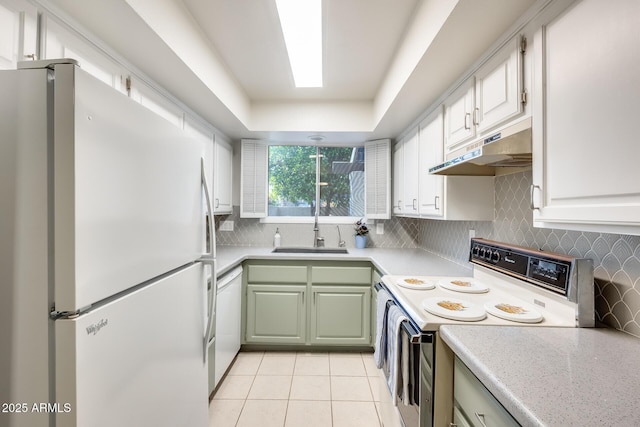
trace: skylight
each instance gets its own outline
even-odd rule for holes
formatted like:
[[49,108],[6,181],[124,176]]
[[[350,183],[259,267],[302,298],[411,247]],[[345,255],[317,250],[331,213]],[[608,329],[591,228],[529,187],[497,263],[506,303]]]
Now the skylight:
[[290,64],[296,87],[323,87],[322,72],[322,0],[276,0],[277,8],[284,38],[288,53]]

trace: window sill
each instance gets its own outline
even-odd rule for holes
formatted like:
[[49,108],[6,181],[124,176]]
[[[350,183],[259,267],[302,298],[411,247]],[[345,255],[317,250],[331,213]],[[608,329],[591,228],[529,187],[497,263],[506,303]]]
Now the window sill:
[[[273,216],[260,219],[260,223],[279,224],[313,224],[316,218],[312,217],[279,216],[278,217]],[[319,224],[355,224],[362,217],[356,217],[332,216],[328,217],[319,217],[318,220]]]

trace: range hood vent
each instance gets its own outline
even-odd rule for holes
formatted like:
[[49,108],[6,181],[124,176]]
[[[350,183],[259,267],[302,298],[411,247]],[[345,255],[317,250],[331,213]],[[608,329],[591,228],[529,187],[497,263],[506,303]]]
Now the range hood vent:
[[441,175],[457,175],[490,176],[495,175],[497,167],[527,167],[532,165],[532,144],[531,117],[467,146],[462,149],[463,153],[455,152],[450,155],[450,159],[429,169],[429,173]]

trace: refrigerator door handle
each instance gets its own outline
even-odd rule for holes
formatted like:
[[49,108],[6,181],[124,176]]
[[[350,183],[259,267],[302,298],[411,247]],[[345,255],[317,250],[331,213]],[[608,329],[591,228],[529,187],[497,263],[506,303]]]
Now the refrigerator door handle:
[[203,254],[199,261],[206,265],[210,266],[212,285],[210,296],[209,294],[206,322],[206,330],[203,339],[203,361],[206,362],[208,350],[208,344],[213,326],[214,308],[217,302],[217,286],[215,260],[215,231],[213,227],[213,212],[205,170],[204,162],[204,158],[201,158],[201,182],[204,190],[207,212],[207,222],[209,230],[208,237],[208,244],[210,251]]
[[211,277],[212,285],[211,291],[209,294],[207,316],[207,325],[203,340],[203,361],[206,361],[208,350],[208,345],[213,327],[214,309],[217,303],[217,282],[215,265],[216,263],[215,259],[208,257],[201,257],[198,261],[210,266],[211,270]]
[[207,181],[205,170],[204,162],[204,158],[201,158],[201,180],[202,186],[204,190],[207,212],[207,219],[206,219],[209,231],[207,238],[208,238],[208,245],[210,252],[205,253],[202,257],[211,258],[215,258],[215,231],[213,227],[213,211],[210,197],[209,192],[209,187]]

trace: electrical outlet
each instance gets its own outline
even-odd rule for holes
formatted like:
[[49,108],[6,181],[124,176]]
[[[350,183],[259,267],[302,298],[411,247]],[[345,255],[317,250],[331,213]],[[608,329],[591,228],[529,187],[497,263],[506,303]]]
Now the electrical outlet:
[[222,221],[220,224],[219,230],[222,231],[233,231],[234,229],[234,221],[226,220],[227,221]]
[[384,235],[384,224],[383,222],[380,222],[376,223],[376,234],[382,235],[383,233]]

